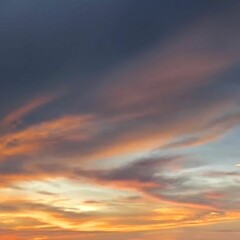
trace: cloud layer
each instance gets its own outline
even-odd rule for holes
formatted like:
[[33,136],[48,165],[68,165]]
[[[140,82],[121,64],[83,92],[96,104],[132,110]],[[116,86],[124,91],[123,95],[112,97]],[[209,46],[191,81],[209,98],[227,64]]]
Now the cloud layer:
[[240,60],[239,1],[210,1],[154,1],[74,1],[23,1],[13,1],[3,3],[0,45],[2,56],[0,62],[1,76],[0,101],[0,239],[33,240],[115,239],[137,240],[158,239],[169,240],[196,239],[225,240],[231,236],[233,240],[239,239],[240,198],[239,145],[240,102],[239,65]]

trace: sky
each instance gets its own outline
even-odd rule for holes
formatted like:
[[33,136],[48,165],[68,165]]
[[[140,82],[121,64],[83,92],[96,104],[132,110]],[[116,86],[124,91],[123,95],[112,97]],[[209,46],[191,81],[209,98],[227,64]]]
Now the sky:
[[0,5],[0,217],[0,240],[7,240],[206,240],[238,240],[240,236],[240,131],[240,1],[236,0],[53,0],[1,0]]

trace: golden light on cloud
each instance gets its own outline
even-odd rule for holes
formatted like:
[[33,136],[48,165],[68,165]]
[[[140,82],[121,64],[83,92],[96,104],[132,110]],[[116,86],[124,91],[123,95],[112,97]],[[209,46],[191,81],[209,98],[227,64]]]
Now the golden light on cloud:
[[240,55],[240,4],[235,1],[191,1],[187,0],[157,1],[153,0],[143,1],[134,0],[130,1],[29,1],[22,7],[5,0],[0,9],[1,22],[0,47],[1,51],[0,70],[0,240],[186,240],[209,239],[213,240],[239,239],[240,199],[239,171],[240,163],[236,162],[240,157],[240,114],[239,107],[240,83],[238,79]]

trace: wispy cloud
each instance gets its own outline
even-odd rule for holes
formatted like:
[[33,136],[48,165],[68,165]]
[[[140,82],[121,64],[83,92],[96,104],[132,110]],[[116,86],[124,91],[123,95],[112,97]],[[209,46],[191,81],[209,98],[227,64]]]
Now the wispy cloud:
[[[100,2],[74,1],[70,3],[27,3],[23,7],[4,4],[2,35],[3,47],[2,75],[3,82],[0,90],[3,107],[0,111],[0,229],[1,239],[31,240],[78,240],[82,239],[97,240],[144,240],[151,239],[178,240],[187,239],[194,240],[198,237],[205,239],[228,239],[219,235],[219,231],[225,229],[222,224],[229,224],[230,230],[238,229],[240,196],[239,152],[238,148],[240,115],[239,83],[238,79],[240,58],[239,3],[221,3],[206,1],[193,2],[184,0],[181,4],[176,1],[133,1],[128,3],[121,1],[104,1]],[[208,230],[200,235],[199,229]]]

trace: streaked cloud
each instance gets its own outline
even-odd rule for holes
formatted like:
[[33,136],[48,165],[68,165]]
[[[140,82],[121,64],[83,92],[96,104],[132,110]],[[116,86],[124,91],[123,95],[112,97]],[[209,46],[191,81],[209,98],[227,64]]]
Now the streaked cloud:
[[0,112],[0,231],[1,239],[22,240],[76,240],[84,239],[95,240],[141,240],[156,239],[171,240],[196,239],[223,240],[228,238],[239,239],[240,198],[239,145],[240,101],[239,66],[240,60],[239,3],[219,1],[150,1],[74,1],[52,1],[26,2],[22,5],[15,1],[3,4],[0,42],[2,55],[1,65]]

